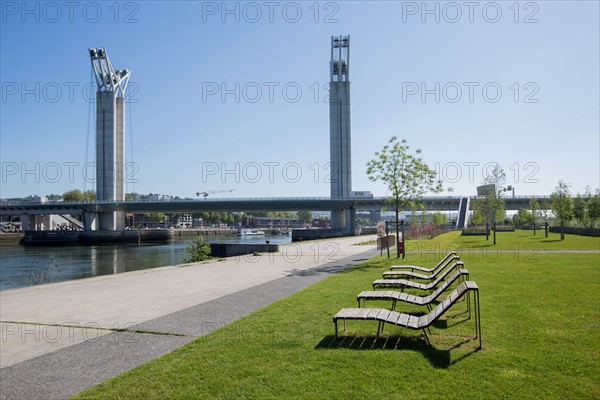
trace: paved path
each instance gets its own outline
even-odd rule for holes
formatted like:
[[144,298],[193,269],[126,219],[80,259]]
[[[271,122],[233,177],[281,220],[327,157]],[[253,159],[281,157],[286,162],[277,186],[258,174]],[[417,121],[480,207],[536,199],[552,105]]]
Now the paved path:
[[[0,292],[1,341],[0,346],[0,399],[62,399],[139,365],[301,289],[377,254],[373,245],[355,246],[356,242],[371,239],[363,237],[338,239],[280,246],[280,253],[232,258],[222,261],[174,267],[168,267],[45,285]],[[137,332],[115,332],[123,327]]]

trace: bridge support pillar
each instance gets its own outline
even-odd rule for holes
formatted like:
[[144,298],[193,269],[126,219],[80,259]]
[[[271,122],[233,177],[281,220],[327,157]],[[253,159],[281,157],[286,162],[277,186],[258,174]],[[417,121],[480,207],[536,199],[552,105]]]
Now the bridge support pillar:
[[354,208],[353,207],[347,210],[346,209],[347,216],[346,220],[348,221],[348,228],[347,226],[350,235],[357,235],[355,218],[356,220],[356,212]]
[[118,211],[113,212],[103,212],[97,214],[98,224],[98,229],[105,231],[119,231],[125,229],[125,216],[124,212]]
[[21,226],[21,230],[24,232],[30,230],[29,226],[30,224],[30,216],[27,214],[22,214],[20,217]]
[[31,215],[30,218],[29,230],[34,231],[36,231],[41,230],[40,225],[40,216],[38,215]]
[[331,228],[334,230],[340,230],[343,232],[345,228],[346,224],[346,214],[344,209],[335,209],[331,211]]
[[83,212],[82,215],[82,219],[84,227],[84,230],[87,231],[95,230],[97,223],[97,215],[96,213],[88,212]]
[[337,230],[341,231],[343,235],[355,235],[355,217],[356,213],[353,207],[350,209],[335,209],[331,211],[331,227],[333,230]]

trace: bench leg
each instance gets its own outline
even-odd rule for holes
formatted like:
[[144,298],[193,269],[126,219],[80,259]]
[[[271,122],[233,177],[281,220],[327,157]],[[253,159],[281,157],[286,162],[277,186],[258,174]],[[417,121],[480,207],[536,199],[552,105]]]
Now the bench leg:
[[466,297],[467,301],[468,317],[469,320],[471,317],[471,310],[470,301],[471,297],[469,293],[468,292]]
[[477,332],[479,339],[479,349],[483,348],[482,347],[481,323],[480,320],[480,306],[479,291],[477,290],[475,296],[476,294],[476,315],[478,332]]
[[335,330],[335,338],[337,341],[338,337],[338,320],[336,320],[338,319],[334,320]]

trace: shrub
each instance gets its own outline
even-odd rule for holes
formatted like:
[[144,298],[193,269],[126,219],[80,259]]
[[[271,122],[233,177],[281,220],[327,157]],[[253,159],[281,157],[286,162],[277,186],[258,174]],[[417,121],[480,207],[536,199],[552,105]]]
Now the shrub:
[[186,249],[188,255],[185,259],[186,263],[196,262],[208,260],[214,257],[210,257],[211,249],[209,244],[205,242],[203,236],[199,236],[190,243]]

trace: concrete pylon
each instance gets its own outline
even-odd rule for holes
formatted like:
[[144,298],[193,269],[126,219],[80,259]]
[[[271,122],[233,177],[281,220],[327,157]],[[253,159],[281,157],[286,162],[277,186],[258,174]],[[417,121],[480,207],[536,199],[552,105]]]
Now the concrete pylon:
[[[331,181],[330,186],[332,198],[349,197],[352,189],[351,158],[351,115],[349,69],[350,36],[332,36],[331,41],[330,84],[329,90],[330,108],[330,153]],[[351,210],[333,209],[331,218],[333,230],[341,230],[345,233],[350,233],[352,229],[351,224],[352,219]]]
[[[114,91],[98,91],[96,96],[97,102],[96,129],[96,183],[97,201],[124,201],[124,166],[125,154],[124,137],[125,131],[124,120],[125,106],[123,98],[118,97]],[[124,214],[120,212],[99,213],[98,222],[100,230],[124,230]]]
[[[124,175],[125,169],[125,94],[131,70],[115,70],[112,65],[104,48],[90,48],[89,52],[97,83],[96,132],[96,188],[98,201],[124,201],[125,197]],[[115,231],[123,230],[125,226],[125,216],[123,212],[105,212],[98,215],[98,230]]]

